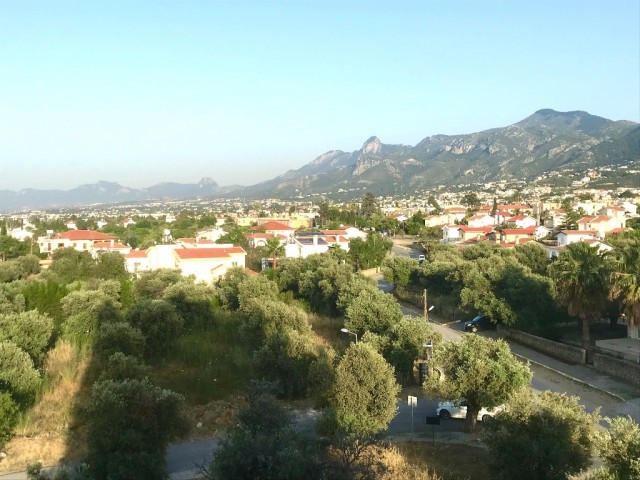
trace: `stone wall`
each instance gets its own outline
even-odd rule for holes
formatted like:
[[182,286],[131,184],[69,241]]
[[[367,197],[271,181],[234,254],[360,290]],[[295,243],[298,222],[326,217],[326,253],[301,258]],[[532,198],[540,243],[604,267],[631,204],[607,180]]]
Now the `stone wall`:
[[570,363],[581,364],[586,364],[586,351],[581,348],[557,342],[533,335],[517,330],[505,328],[499,326],[499,332],[503,335],[519,343],[552,356]]
[[633,362],[628,360],[622,359],[606,354],[596,352],[594,355],[594,366],[597,371],[617,377],[636,385],[640,387],[640,363]]

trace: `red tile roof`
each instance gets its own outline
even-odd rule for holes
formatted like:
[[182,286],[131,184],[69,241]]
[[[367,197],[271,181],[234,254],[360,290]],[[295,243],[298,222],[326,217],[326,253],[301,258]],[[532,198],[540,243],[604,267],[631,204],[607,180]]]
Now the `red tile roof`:
[[174,252],[182,260],[200,259],[215,258],[227,258],[231,256],[231,254],[246,254],[245,250],[240,247],[220,247],[218,248],[196,248],[175,249]]
[[126,258],[147,258],[147,252],[144,250],[134,250],[129,253],[123,256]]
[[567,235],[594,235],[598,233],[597,231],[593,230],[562,230],[558,233],[563,233]]
[[65,239],[73,241],[84,240],[94,241],[98,241],[115,240],[115,237],[104,233],[90,230],[72,230],[56,234],[56,238],[61,239]]
[[111,241],[103,241],[101,242],[94,242],[93,246],[91,246],[95,249],[99,248],[112,249],[124,249],[131,248],[118,242],[114,242],[112,246]]
[[294,229],[283,223],[275,221],[269,221],[257,226],[260,228],[262,228],[268,231],[269,230],[282,231],[286,230],[287,231],[294,231]]

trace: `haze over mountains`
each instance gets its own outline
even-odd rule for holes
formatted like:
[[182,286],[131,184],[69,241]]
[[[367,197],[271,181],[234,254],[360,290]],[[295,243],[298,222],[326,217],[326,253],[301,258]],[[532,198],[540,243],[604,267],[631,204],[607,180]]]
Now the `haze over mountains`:
[[454,185],[514,179],[529,180],[549,171],[565,170],[582,171],[596,166],[625,165],[640,160],[640,124],[629,121],[613,121],[581,111],[565,112],[543,109],[513,125],[462,135],[436,135],[427,137],[414,146],[384,144],[375,136],[368,139],[359,150],[352,152],[335,150],[324,153],[299,169],[289,171],[271,180],[247,187],[237,185],[222,187],[209,177],[196,184],[163,183],[143,189],[132,189],[113,182],[101,181],[95,184],[83,185],[68,191],[24,189],[18,192],[0,190],[0,211],[135,201],[219,197],[284,197],[362,188],[381,194],[409,192],[442,184]]

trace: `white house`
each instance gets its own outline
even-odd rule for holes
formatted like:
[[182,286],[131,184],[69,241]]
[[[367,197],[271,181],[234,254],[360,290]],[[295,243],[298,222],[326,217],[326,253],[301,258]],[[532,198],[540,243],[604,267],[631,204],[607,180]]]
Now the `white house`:
[[18,228],[15,228],[9,231],[9,236],[15,239],[20,241],[24,241],[33,237],[33,233],[29,231],[22,227]]
[[175,262],[175,268],[178,268],[184,276],[194,276],[196,280],[211,284],[224,277],[227,271],[231,268],[239,267],[244,268],[245,264],[246,251],[240,247],[226,247],[201,248],[180,248],[173,250]]
[[588,240],[593,241],[597,240],[596,236],[598,232],[593,230],[561,230],[557,235],[557,247],[563,247],[572,243]]
[[476,214],[469,217],[467,223],[469,227],[476,228],[480,228],[495,225],[496,221],[495,218],[487,214],[480,214],[476,213]]
[[511,217],[506,220],[506,223],[513,224],[518,228],[522,228],[524,229],[538,225],[535,219],[527,215],[517,215]]
[[149,260],[147,256],[147,252],[144,250],[134,250],[124,255],[125,262],[125,266],[128,272],[134,274],[141,272],[150,270]]
[[95,242],[109,242],[117,240],[113,236],[99,232],[90,230],[70,230],[70,231],[39,237],[37,241],[41,253],[51,253],[59,248],[71,247],[79,251],[89,251]]
[[460,225],[450,224],[442,226],[443,237],[442,238],[442,243],[446,243],[457,242],[461,240],[461,235],[459,229]]

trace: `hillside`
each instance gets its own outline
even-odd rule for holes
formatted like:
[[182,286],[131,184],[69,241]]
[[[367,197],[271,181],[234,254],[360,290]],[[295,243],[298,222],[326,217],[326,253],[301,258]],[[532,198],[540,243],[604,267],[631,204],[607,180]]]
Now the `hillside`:
[[631,163],[640,159],[640,128],[636,123],[628,121],[612,121],[580,111],[562,112],[547,109],[539,111],[519,122],[508,126],[465,135],[436,135],[427,137],[414,146],[384,144],[376,137],[369,138],[360,150],[353,152],[329,151],[303,167],[244,190],[245,195],[258,195],[274,191],[282,195],[294,195],[299,192],[316,193],[364,188],[381,193],[393,193],[408,192],[441,184],[455,185],[513,179],[531,179],[546,172],[560,169],[581,171],[590,167]]

